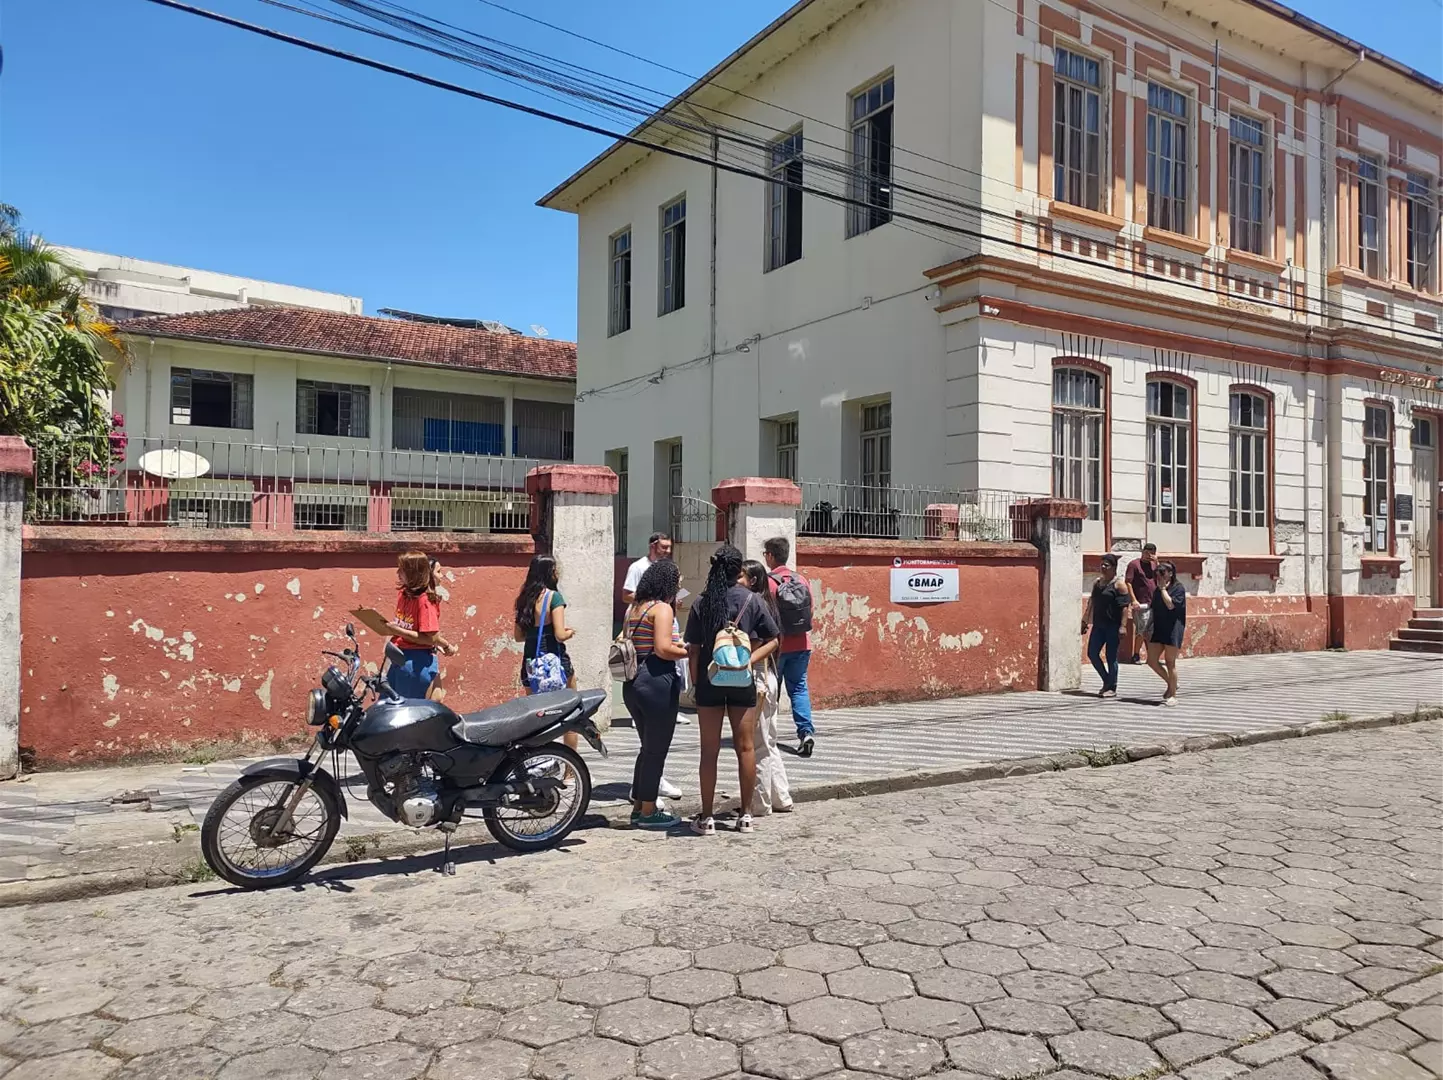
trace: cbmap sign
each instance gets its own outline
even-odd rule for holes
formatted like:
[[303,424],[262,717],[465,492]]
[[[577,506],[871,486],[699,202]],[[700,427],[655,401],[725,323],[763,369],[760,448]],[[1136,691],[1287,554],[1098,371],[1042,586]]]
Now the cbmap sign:
[[958,567],[952,563],[905,560],[895,557],[891,571],[891,602],[901,604],[921,604],[959,601],[960,597],[960,577]]

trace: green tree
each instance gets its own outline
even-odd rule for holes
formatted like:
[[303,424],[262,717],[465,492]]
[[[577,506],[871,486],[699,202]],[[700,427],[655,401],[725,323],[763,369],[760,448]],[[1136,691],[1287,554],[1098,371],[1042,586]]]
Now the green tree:
[[115,330],[83,295],[84,274],[39,237],[21,229],[16,208],[0,203],[0,435],[21,436],[38,449],[59,443],[95,447],[91,456],[108,463],[112,418],[107,394],[113,387],[112,364],[126,362],[127,349]]

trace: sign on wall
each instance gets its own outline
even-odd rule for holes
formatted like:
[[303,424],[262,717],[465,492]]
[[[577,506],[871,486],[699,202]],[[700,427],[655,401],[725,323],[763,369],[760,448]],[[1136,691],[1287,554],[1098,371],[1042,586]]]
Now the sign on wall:
[[899,557],[894,559],[891,575],[891,602],[901,604],[922,604],[959,601],[960,597],[960,572],[954,563],[934,561],[904,560]]
[[1396,493],[1395,498],[1395,520],[1402,522],[1412,522],[1414,514],[1414,500],[1411,494]]

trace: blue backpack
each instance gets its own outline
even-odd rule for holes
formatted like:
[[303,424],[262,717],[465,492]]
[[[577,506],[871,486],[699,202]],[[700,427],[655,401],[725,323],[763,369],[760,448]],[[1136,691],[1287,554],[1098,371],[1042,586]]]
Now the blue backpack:
[[[752,686],[754,681],[751,665],[751,647],[749,635],[738,627],[735,621],[729,621],[714,637],[711,661],[708,666],[708,679],[712,686],[727,688],[735,687],[742,688]],[[738,622],[752,601],[749,597],[736,618]]]

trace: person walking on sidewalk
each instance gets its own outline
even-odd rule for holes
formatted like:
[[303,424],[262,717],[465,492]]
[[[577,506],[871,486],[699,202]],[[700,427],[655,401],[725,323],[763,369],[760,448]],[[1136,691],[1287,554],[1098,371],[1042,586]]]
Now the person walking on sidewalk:
[[680,585],[680,571],[670,559],[653,562],[640,578],[624,619],[623,631],[635,648],[637,664],[636,677],[623,684],[623,698],[641,744],[633,773],[631,825],[642,829],[664,831],[680,823],[680,819],[659,806],[658,798],[663,769],[676,729],[680,683],[676,662],[687,657],[686,647],[676,638],[674,605]]
[[808,686],[808,673],[811,649],[809,636],[812,625],[812,598],[807,580],[787,567],[792,548],[787,537],[774,537],[764,543],[764,559],[769,572],[769,588],[777,603],[777,615],[782,633],[778,668],[792,707],[793,720],[796,727],[799,757],[809,757],[813,754],[815,733]]
[[[638,586],[645,572],[658,561],[671,561],[673,542],[667,534],[662,532],[655,532],[649,537],[648,551],[646,555],[636,560],[629,566],[622,589],[623,602],[629,605],[635,601]],[[659,790],[662,797],[675,800],[683,795],[681,789],[662,775],[659,784]],[[679,666],[678,673],[680,678],[682,670]]]
[[[529,697],[533,692],[528,671],[529,664],[540,656],[549,655],[557,657],[564,675],[566,688],[576,689],[574,665],[564,644],[575,635],[574,629],[566,625],[565,613],[567,602],[559,590],[560,567],[553,555],[539,554],[532,558],[526,578],[515,602],[514,639],[523,644],[523,657],[520,669],[520,683]],[[580,745],[577,732],[568,732],[564,737],[565,744],[574,751]]]
[[1109,552],[1102,556],[1100,574],[1094,582],[1082,619],[1082,631],[1089,634],[1087,651],[1089,659],[1102,680],[1100,698],[1115,698],[1118,678],[1118,654],[1122,621],[1129,604],[1129,597],[1125,587],[1117,581],[1118,555]]
[[1185,636],[1186,614],[1186,590],[1176,579],[1176,569],[1174,563],[1164,562],[1158,565],[1157,586],[1151,601],[1152,623],[1152,637],[1148,644],[1148,665],[1166,683],[1162,703],[1166,706],[1175,706],[1178,689],[1177,656]]
[[[713,555],[705,588],[689,612],[685,633],[692,681],[695,690],[701,741],[700,777],[701,810],[692,821],[692,831],[704,836],[715,835],[716,826],[713,814],[723,718],[728,719],[738,763],[740,807],[736,830],[745,834],[754,831],[750,807],[756,780],[754,734],[746,720],[758,701],[753,669],[775,651],[779,630],[769,608],[746,586],[742,553],[731,544],[722,544]],[[710,669],[719,638],[734,659],[741,661],[743,650],[738,639],[747,641],[744,666],[718,668],[717,675],[724,685],[714,685]]]
[[[776,672],[775,656],[764,659],[756,671],[758,705],[752,712],[755,738],[756,784],[749,810],[756,816],[765,816],[774,812],[784,813],[792,810],[793,804],[786,772],[777,741],[777,722],[781,682]],[[775,593],[776,583],[771,578],[766,565],[749,559],[743,564],[748,586],[770,610],[773,617],[779,618]]]
[[1142,662],[1142,653],[1150,639],[1152,617],[1150,604],[1156,587],[1157,563],[1157,545],[1149,542],[1144,544],[1139,558],[1130,563],[1125,576],[1125,582],[1131,598],[1132,630],[1130,636],[1130,651],[1131,663],[1135,665]]

